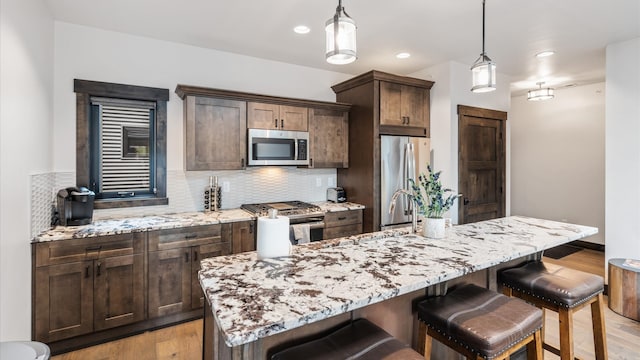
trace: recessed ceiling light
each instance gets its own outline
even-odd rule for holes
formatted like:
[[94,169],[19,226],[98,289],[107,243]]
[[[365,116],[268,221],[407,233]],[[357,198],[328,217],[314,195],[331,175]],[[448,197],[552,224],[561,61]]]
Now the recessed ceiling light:
[[541,58],[551,56],[555,54],[555,52],[554,51],[548,50],[549,51],[544,51],[537,54],[536,53],[536,57]]
[[304,25],[301,25],[297,26],[293,29],[294,31],[295,32],[299,34],[306,34],[310,32],[310,28]]
[[402,52],[397,54],[396,53],[396,58],[401,59],[405,59],[410,57],[411,55],[411,54],[406,52]]

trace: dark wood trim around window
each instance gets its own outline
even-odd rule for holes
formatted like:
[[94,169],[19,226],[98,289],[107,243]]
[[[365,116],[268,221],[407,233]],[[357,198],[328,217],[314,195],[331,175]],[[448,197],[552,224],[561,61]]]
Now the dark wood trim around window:
[[159,205],[168,205],[166,194],[166,142],[167,102],[169,98],[169,90],[157,88],[74,79],[74,91],[76,95],[76,185],[89,187],[90,171],[90,146],[89,142],[90,136],[89,127],[90,115],[90,98],[93,96],[108,97],[121,99],[142,100],[156,102],[156,119],[155,123],[156,143],[156,196],[149,198],[116,199],[98,200],[94,201],[94,208],[99,209]]

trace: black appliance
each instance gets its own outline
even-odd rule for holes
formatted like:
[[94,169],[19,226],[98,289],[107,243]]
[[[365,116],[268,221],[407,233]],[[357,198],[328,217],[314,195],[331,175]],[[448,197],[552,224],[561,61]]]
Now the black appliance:
[[94,192],[85,187],[70,187],[68,188],[59,190],[57,197],[57,204],[58,218],[61,226],[74,226],[90,224],[92,221],[93,207],[95,196]]

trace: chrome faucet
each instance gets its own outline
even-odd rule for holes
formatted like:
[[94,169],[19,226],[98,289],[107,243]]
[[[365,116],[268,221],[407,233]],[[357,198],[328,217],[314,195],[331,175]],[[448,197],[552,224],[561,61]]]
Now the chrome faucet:
[[412,216],[412,233],[417,233],[417,208],[415,203],[413,203],[415,201],[413,193],[411,191],[404,189],[399,189],[394,192],[390,203],[389,214],[393,213],[396,203],[398,197],[403,194],[406,195],[408,200],[412,202],[411,206]]

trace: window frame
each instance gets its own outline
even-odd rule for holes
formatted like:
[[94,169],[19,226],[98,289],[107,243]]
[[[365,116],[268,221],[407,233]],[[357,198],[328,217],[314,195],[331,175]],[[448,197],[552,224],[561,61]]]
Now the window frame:
[[168,205],[168,200],[166,193],[166,134],[167,112],[167,101],[169,101],[169,90],[165,89],[74,79],[74,91],[76,95],[76,182],[78,186],[85,186],[94,189],[90,183],[91,173],[91,97],[98,97],[156,102],[155,120],[153,132],[155,133],[155,167],[152,171],[155,177],[156,194],[146,194],[139,197],[95,199],[94,208],[99,209],[162,205]]

